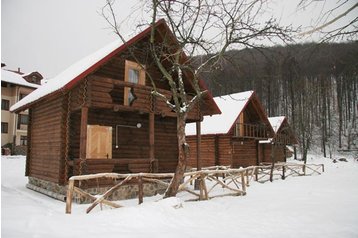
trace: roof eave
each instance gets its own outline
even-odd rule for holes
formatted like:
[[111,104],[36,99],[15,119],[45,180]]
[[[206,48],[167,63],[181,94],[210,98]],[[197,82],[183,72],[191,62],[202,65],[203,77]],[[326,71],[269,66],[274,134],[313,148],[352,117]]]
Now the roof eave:
[[19,107],[14,109],[10,108],[10,112],[17,113],[17,114],[30,108],[35,104],[43,100],[48,98],[49,97],[55,96],[57,94],[64,91],[62,87],[61,89],[55,91],[49,94],[44,97],[38,99],[32,102]]

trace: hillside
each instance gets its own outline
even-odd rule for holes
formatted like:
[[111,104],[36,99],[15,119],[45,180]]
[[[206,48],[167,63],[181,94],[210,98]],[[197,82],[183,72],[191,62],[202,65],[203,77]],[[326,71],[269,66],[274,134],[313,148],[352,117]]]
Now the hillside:
[[[277,116],[286,115],[299,138],[301,149],[304,154],[311,148],[317,147],[322,148],[323,155],[328,156],[339,149],[358,150],[358,130],[357,126],[358,104],[358,42],[330,44],[312,44],[281,46],[271,48],[235,50],[229,51],[217,65],[207,67],[202,76],[215,96],[255,89],[267,111],[268,116]],[[196,57],[196,62],[200,61],[207,56]]]

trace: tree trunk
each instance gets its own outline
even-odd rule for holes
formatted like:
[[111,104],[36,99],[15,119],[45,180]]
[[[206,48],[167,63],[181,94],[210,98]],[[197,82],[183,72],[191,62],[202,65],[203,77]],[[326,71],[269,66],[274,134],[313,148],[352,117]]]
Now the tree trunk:
[[273,175],[275,164],[275,160],[276,148],[276,144],[279,143],[278,141],[273,144],[271,144],[271,154],[270,154],[272,165],[271,163],[270,176],[270,182],[273,182]]
[[337,104],[338,108],[339,124],[338,136],[339,142],[339,148],[342,148],[342,124],[343,118],[342,120],[343,115],[342,110],[342,91],[341,80],[340,78],[336,76],[337,95]]
[[185,132],[185,128],[186,114],[180,114],[177,118],[177,128],[178,150],[178,162],[174,177],[173,178],[170,184],[165,193],[164,198],[176,196],[179,186],[182,181],[183,177],[186,167],[189,150],[188,144],[186,143]]

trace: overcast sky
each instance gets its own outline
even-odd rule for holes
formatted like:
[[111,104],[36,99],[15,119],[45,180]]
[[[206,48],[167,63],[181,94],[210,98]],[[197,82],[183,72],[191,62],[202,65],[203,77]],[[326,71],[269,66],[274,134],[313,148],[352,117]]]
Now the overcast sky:
[[[16,69],[20,67],[23,72],[39,71],[47,79],[55,76],[75,62],[117,39],[108,27],[108,25],[100,15],[101,7],[105,4],[105,0],[1,0],[1,61],[6,64],[8,69]],[[277,17],[282,23],[308,26],[314,24],[312,17],[319,15],[322,10],[322,6],[314,7],[298,12],[296,8],[298,0],[276,0],[269,11]],[[132,11],[141,7],[140,0],[121,0],[116,2],[117,6],[116,12],[119,20],[126,19]],[[134,19],[123,26],[123,31],[127,35],[135,33]],[[327,0],[326,8],[332,7],[338,0]],[[350,14],[355,18],[358,14],[357,9]],[[310,37],[305,40],[310,41],[319,39]],[[352,16],[344,19],[347,23]]]

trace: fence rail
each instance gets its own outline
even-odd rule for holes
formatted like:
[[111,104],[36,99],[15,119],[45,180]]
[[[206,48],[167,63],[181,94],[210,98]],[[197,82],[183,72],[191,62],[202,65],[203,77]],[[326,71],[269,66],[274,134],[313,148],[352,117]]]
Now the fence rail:
[[259,182],[266,182],[272,180],[278,179],[279,178],[284,179],[288,177],[299,176],[304,176],[319,175],[324,172],[324,164],[305,164],[283,163],[277,163],[273,165],[265,165],[255,166],[257,171],[255,174],[256,178],[254,179]]
[[[204,168],[198,171],[191,170],[185,173],[183,182],[179,187],[178,193],[184,192],[194,196],[191,200],[207,200],[215,197],[230,196],[241,196],[246,195],[246,188],[250,185],[250,181],[254,180],[260,182],[264,182],[268,181],[272,178],[276,179],[279,177],[284,179],[290,176],[299,176],[321,174],[324,170],[324,164],[298,164],[278,163],[273,166],[271,165],[252,166],[245,168],[234,169],[224,166],[216,166]],[[71,214],[72,210],[72,203],[74,194],[84,197],[93,202],[86,210],[88,214],[98,205],[102,206],[102,204],[115,208],[123,206],[107,199],[122,186],[130,182],[138,185],[138,204],[143,203],[144,192],[143,191],[143,182],[154,183],[166,187],[169,185],[168,180],[174,177],[174,173],[135,173],[129,174],[107,173],[100,173],[98,174],[93,174],[77,176],[72,176],[69,180],[66,201],[66,213]],[[78,185],[81,181],[96,180],[104,178],[116,180],[119,182],[100,195],[93,195],[83,190]],[[199,186],[192,186],[194,181]],[[219,186],[222,188],[219,191],[215,188]]]

